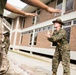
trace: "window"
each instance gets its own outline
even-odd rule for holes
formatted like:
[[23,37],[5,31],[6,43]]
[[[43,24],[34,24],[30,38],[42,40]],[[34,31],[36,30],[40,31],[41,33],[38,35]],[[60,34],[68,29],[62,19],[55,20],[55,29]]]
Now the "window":
[[[36,45],[37,41],[37,34],[39,33],[35,33],[34,40],[34,45]],[[31,34],[30,37],[30,43],[28,44],[32,45],[33,34]]]
[[38,15],[42,12],[41,11],[40,9],[37,9],[37,13]]
[[53,25],[49,26],[48,25],[48,30],[52,30],[53,29]]
[[73,24],[76,25],[76,18],[74,21],[73,19]]
[[21,45],[22,43],[23,38],[23,34],[22,32],[21,39]]
[[[62,10],[62,4],[63,0],[57,0],[57,2],[56,6],[57,4],[56,8]],[[59,13],[56,13],[56,15],[59,15]]]
[[66,31],[67,37],[67,41],[70,42],[70,35],[71,27],[67,27],[69,28],[64,28]]
[[37,14],[38,14],[36,22],[40,22],[39,21],[41,10],[39,9],[37,9]]
[[46,30],[46,27],[43,27],[43,30]]
[[72,10],[73,8],[73,4],[74,0],[66,0],[66,11]]
[[30,46],[32,44],[32,40],[33,34],[31,34],[30,37],[30,44],[29,42]]
[[34,45],[36,45],[37,41],[37,37],[38,33],[35,33],[34,40]]
[[29,34],[27,33],[31,34],[34,32],[32,30],[30,31],[23,32],[23,34]]
[[36,9],[38,10],[33,12],[33,13],[37,13],[37,16],[33,17],[33,19],[32,23],[33,25],[36,19],[36,22],[39,22],[39,19],[41,11],[40,9]]
[[38,30],[38,29],[36,29],[35,31],[37,34]]
[[23,29],[25,25],[25,18],[23,18],[22,27]]
[[71,25],[71,21],[67,21],[69,22],[65,22],[64,25],[65,26]]
[[[32,23],[33,25],[35,21],[35,17],[33,17],[32,19]],[[36,11],[31,12],[34,13],[36,13]]]
[[35,21],[35,17],[33,17],[32,23],[33,25]]
[[57,0],[57,7],[55,7],[62,10],[62,0]]

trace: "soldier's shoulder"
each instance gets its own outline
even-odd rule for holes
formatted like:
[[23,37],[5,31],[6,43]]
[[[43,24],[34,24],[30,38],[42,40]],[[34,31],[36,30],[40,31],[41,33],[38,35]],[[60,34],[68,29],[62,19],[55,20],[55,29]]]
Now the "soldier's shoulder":
[[65,29],[61,29],[60,33],[65,34],[66,34],[66,33]]
[[65,32],[65,29],[61,29],[62,32]]

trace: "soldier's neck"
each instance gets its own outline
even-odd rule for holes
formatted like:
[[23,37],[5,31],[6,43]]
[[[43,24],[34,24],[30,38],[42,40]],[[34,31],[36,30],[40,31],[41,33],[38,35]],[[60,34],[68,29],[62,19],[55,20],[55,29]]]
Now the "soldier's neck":
[[57,27],[56,29],[58,32],[61,28],[62,27]]

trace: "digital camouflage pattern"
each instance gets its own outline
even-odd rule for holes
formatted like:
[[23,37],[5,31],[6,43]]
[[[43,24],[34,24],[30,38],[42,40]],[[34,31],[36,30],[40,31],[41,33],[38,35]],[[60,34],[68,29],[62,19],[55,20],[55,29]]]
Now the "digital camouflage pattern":
[[6,2],[8,1],[6,0],[0,0],[0,15],[4,15],[3,14]]
[[49,37],[48,40],[52,42],[56,42],[57,43],[55,51],[52,62],[52,69],[53,73],[56,73],[53,75],[57,75],[56,72],[57,74],[57,69],[60,62],[62,59],[63,70],[63,72],[64,70],[63,75],[70,75],[70,50],[69,46],[66,35],[66,31],[65,30],[60,28],[60,30],[58,31],[54,30],[53,34],[50,39]]
[[9,37],[6,37],[3,42],[5,46],[5,51],[7,55],[9,49],[10,41]]
[[2,47],[2,24],[3,26],[2,21],[2,17],[0,17],[0,75],[2,75],[6,74],[6,73],[9,68],[9,62],[7,58],[7,56],[4,49]]
[[2,23],[2,18],[4,10],[7,0],[0,0],[0,75],[5,75],[9,68],[9,62],[7,58],[7,54],[6,56],[5,50],[3,50],[2,45],[2,30],[3,32],[2,27],[3,24]]

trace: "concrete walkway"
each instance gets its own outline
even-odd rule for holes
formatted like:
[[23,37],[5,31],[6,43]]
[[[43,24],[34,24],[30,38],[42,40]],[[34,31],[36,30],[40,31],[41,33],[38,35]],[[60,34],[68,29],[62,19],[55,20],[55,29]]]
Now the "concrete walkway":
[[[52,70],[51,72],[52,66],[51,68],[52,64],[51,61],[52,63],[52,59],[44,57],[39,56],[26,53],[25,53],[18,51],[11,51],[13,52],[9,52],[8,57],[8,58],[10,62],[10,68],[7,74],[8,75],[52,75]],[[72,64],[70,64],[71,68],[70,67],[71,73],[71,75],[76,75],[76,65]],[[60,62],[60,66],[59,64],[57,75],[63,75],[63,69],[61,64]]]

